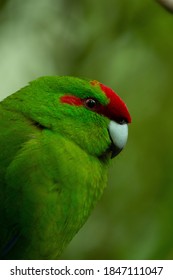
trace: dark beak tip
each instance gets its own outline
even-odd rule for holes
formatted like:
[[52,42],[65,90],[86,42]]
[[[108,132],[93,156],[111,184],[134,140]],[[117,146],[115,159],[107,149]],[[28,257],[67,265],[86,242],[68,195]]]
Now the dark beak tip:
[[123,149],[120,149],[114,146],[113,148],[112,146],[112,152],[111,159],[112,159],[118,155],[122,150]]

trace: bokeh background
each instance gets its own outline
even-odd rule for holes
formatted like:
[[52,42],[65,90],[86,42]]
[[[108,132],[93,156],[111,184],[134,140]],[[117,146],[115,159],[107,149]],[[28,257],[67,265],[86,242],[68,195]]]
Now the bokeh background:
[[102,198],[85,225],[75,237],[62,255],[62,259],[173,259],[173,15],[167,11],[154,0],[138,1],[106,0],[32,0],[28,1],[18,0],[0,0],[0,95],[1,99],[27,84],[27,82],[43,75],[71,75],[96,79],[110,86],[125,100],[131,113],[133,121],[129,128],[129,139],[126,149],[116,158],[112,162],[109,177],[109,183]]

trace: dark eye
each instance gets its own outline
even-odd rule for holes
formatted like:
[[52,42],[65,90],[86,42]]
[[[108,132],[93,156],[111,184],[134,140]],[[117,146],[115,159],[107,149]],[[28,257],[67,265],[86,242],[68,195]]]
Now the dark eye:
[[86,102],[84,102],[86,107],[90,109],[94,109],[97,105],[97,101],[91,98],[89,98],[84,101]]

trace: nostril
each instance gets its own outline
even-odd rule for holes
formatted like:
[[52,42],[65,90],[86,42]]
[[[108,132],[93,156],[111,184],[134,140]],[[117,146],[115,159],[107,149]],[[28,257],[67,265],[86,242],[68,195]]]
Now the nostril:
[[127,121],[124,119],[120,119],[117,121],[120,125],[127,124]]

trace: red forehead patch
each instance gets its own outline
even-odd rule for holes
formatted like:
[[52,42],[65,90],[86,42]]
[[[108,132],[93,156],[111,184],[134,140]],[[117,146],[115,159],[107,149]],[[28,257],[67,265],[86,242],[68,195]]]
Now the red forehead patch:
[[95,80],[90,83],[94,86],[99,85],[101,89],[105,94],[109,100],[109,104],[108,102],[107,106],[101,106],[99,112],[100,113],[104,115],[113,120],[124,120],[128,123],[131,123],[131,117],[126,105],[120,97],[110,88],[99,82]]

